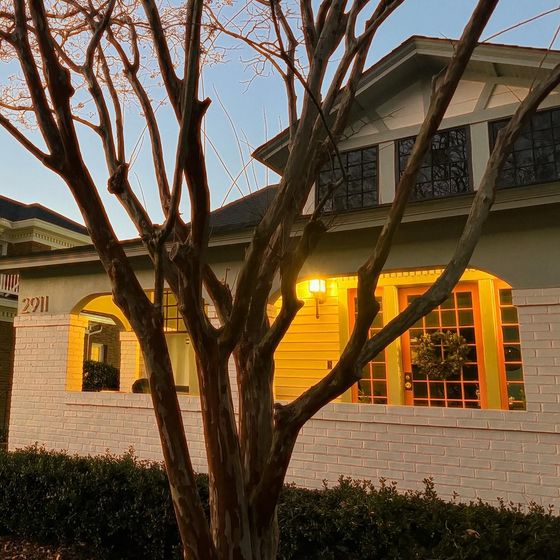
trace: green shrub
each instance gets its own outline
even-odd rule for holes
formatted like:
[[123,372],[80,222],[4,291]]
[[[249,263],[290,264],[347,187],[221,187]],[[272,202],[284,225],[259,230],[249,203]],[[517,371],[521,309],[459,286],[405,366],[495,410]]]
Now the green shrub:
[[335,560],[398,560],[557,560],[560,556],[560,518],[533,503],[525,514],[520,506],[502,503],[501,507],[496,508],[484,503],[459,504],[447,502],[438,498],[431,480],[425,480],[425,489],[421,492],[397,492],[396,484],[388,484],[381,479],[379,488],[370,483],[341,478],[337,486],[322,490],[305,490],[292,487],[285,488],[279,510],[281,544],[278,559]]
[[[382,481],[379,486],[342,478],[336,486],[319,490],[309,490],[288,486],[284,489],[279,506],[280,539],[279,560],[545,560],[560,558],[560,518],[534,505],[525,513],[518,507],[506,503],[496,508],[483,503],[465,505],[446,502],[437,497],[432,482],[427,479],[424,491],[399,493],[395,485]],[[160,464],[140,461],[132,454],[86,458],[33,448],[10,453],[0,452],[0,534],[59,544],[83,544],[98,560],[175,560],[181,557],[178,535],[164,470]],[[207,510],[208,498],[207,476],[199,475],[197,481],[201,498]]]
[[173,557],[173,549],[177,548],[178,536],[164,471],[159,464],[138,461],[131,453],[119,458],[109,455],[92,458],[85,458],[33,448],[9,453],[0,453],[0,533],[11,534],[43,542],[62,543],[84,543],[107,558],[142,558],[165,559]]
[[87,360],[84,362],[83,371],[83,376],[82,391],[100,391],[105,389],[112,390],[119,390],[119,370],[111,365],[101,362]]

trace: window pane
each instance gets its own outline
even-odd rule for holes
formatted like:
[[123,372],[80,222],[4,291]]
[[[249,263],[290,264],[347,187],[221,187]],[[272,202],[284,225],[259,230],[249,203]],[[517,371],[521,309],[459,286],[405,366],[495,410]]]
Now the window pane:
[[[468,146],[468,136],[466,127],[451,130],[438,132],[432,140],[431,148],[426,155],[421,169],[418,174],[415,189],[412,196],[413,200],[419,200],[444,197],[468,192],[472,190],[470,178]],[[398,140],[399,168],[399,174],[403,173],[412,150],[415,138]]]
[[503,343],[501,349],[505,372],[505,380],[507,384],[507,390],[508,408],[511,410],[524,410],[526,407],[526,400],[524,388],[524,379],[521,352],[517,311],[512,302],[512,293],[511,289],[501,289],[499,292],[500,316],[501,320],[502,338]]
[[[412,358],[412,404],[433,407],[480,408],[479,374],[476,332],[474,326],[473,294],[469,291],[455,291],[443,304],[426,316],[418,326],[409,330]],[[420,369],[414,362],[414,351],[419,335],[447,332],[449,331],[466,337],[468,345],[468,354],[466,360],[459,372],[449,373],[442,379],[438,376],[432,376],[425,372],[420,374]],[[436,355],[447,356],[449,350],[441,343],[434,342],[434,350]],[[408,300],[412,299],[411,295]]]
[[[498,186],[503,188],[556,181],[559,176],[560,162],[560,111],[556,109],[540,111],[533,115],[528,125],[515,142],[510,155],[498,179]],[[509,118],[490,123],[491,144],[495,144],[499,130],[505,127],[509,123]]]
[[[377,147],[370,147],[365,149],[352,151],[341,154],[342,161],[346,174],[347,181],[337,187],[324,208],[324,212],[340,212],[357,209],[374,207],[378,204],[377,181]],[[337,157],[333,157],[332,161],[328,162],[321,170],[317,178],[316,193],[316,202],[320,201],[327,193],[330,186],[342,177]]]
[[[384,349],[383,351],[373,358],[363,370],[363,377],[358,383],[354,390],[354,399],[361,403],[376,404],[387,404],[388,400],[387,395],[387,374],[386,353]],[[383,318],[382,301],[380,297],[376,297],[376,301],[380,304],[380,309],[371,326],[369,333],[370,337],[373,336],[383,328]],[[354,307],[357,313],[356,297],[354,300]]]

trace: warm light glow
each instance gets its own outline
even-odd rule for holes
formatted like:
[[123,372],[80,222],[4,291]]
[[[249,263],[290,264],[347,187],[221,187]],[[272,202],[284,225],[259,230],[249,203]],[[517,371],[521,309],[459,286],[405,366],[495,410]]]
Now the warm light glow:
[[313,279],[309,281],[308,286],[309,292],[315,296],[322,296],[326,294],[326,281],[323,279]]

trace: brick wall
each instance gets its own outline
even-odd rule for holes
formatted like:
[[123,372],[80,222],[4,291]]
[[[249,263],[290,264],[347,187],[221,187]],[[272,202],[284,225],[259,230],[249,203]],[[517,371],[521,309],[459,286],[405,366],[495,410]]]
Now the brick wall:
[[68,446],[69,441],[79,436],[65,432],[63,422],[66,390],[81,390],[83,362],[83,336],[88,321],[73,315],[30,315],[16,317],[14,323],[16,333],[9,442],[12,447],[20,447],[34,444],[36,442],[44,443],[50,447],[61,449]]
[[[342,475],[375,480],[381,477],[397,481],[401,490],[421,488],[424,477],[433,477],[441,497],[451,498],[456,491],[463,500],[478,498],[494,502],[498,496],[525,505],[531,500],[560,508],[560,295],[560,289],[516,291],[514,295],[519,312],[528,402],[528,411],[467,410],[373,405],[330,404],[305,426],[298,440],[287,479],[308,487],[319,487],[324,479],[334,482]],[[17,320],[16,356],[13,413],[9,447],[13,448],[39,441],[50,447],[82,453],[122,452],[133,446],[140,457],[160,460],[161,453],[149,396],[136,394],[63,392],[64,385],[71,387],[75,368],[72,338],[82,327],[77,319],[69,316],[51,318],[52,327],[45,332],[49,319],[29,317]],[[205,470],[204,446],[198,398],[181,395],[180,402],[195,468]],[[65,359],[70,365],[69,382],[64,381]]]
[[113,367],[120,368],[121,361],[120,330],[116,325],[100,324],[90,321],[88,328],[97,330],[101,327],[101,332],[89,336],[86,334],[84,338],[84,344],[88,346],[84,351],[84,356],[89,356],[90,354],[89,350],[92,343],[97,343],[105,345],[107,349],[105,363],[112,365]]

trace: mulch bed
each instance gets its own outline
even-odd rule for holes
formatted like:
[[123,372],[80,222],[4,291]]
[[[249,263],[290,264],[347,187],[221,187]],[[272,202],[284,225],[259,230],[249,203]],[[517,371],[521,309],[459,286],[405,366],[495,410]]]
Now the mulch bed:
[[41,545],[20,539],[16,538],[0,536],[0,560],[94,560],[92,556],[86,554],[84,550],[78,547],[72,547]]

